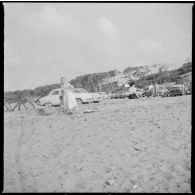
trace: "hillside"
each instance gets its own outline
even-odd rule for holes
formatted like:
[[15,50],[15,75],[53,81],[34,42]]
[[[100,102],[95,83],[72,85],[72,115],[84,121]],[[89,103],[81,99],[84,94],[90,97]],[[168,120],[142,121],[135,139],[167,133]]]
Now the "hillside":
[[157,73],[167,71],[171,71],[176,69],[180,67],[181,65],[175,63],[173,64],[155,64],[148,66],[129,67],[128,67],[122,72],[125,74],[130,74],[130,75],[134,73],[135,71],[137,75],[140,78],[144,76]]
[[[160,84],[166,82],[182,82],[185,80],[181,75],[191,72],[192,68],[192,64],[193,63],[189,62],[188,63],[184,63],[180,68],[174,69],[174,67],[178,67],[178,65],[165,65],[155,64],[150,66],[128,67],[123,71],[124,76],[125,75],[132,76],[136,71],[137,79],[136,83],[138,87],[143,88],[151,82],[156,81],[160,83]],[[91,92],[99,91],[99,83],[100,83],[104,80],[112,77],[117,75],[118,73],[122,74],[119,70],[113,70],[111,71],[99,73],[89,74],[77,77],[69,82],[76,88],[84,88]],[[34,97],[38,97],[47,95],[50,91],[54,89],[59,87],[59,84],[53,84],[51,85],[41,86],[34,89],[35,90],[28,89],[26,90],[5,92],[4,94],[4,98],[8,100],[29,96]]]
[[77,77],[69,82],[76,88],[84,88],[91,92],[94,92],[99,91],[99,87],[98,84],[104,80],[102,79],[109,78],[110,78],[118,74],[119,73],[121,72],[117,70],[114,70],[110,71],[101,73],[97,73],[91,74],[86,75]]
[[186,63],[185,63],[180,67],[174,70],[166,71],[168,70],[160,72],[144,76],[137,80],[137,86],[141,88],[145,87],[145,86],[150,84],[152,82],[156,81],[160,84],[167,82],[172,82],[181,83],[186,81],[183,79],[183,75],[187,73],[189,73],[188,75],[190,75],[191,70],[192,72],[192,63],[190,62]]

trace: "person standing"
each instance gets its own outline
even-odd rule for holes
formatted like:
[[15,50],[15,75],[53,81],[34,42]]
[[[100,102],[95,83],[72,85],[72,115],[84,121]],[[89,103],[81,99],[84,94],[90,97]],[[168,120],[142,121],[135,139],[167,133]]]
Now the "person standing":
[[71,90],[74,87],[69,83],[68,83],[65,77],[62,77],[60,80],[61,83],[60,84],[61,88],[60,93],[59,99],[60,97],[60,107],[58,111],[58,113],[62,110],[64,114],[71,114],[73,110],[74,109],[78,108],[77,102],[74,96],[74,95]]
[[159,95],[159,86],[157,82],[155,82],[154,87],[154,96],[158,97]]
[[151,95],[152,98],[154,94],[154,87],[152,83],[150,83],[150,85],[148,87],[148,91]]

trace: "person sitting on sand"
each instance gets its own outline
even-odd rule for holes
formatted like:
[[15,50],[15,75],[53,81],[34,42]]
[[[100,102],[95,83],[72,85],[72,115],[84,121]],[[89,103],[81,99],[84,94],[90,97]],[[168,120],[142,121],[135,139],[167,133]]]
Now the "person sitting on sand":
[[131,99],[143,99],[142,95],[137,93],[135,86],[135,82],[133,80],[130,84],[129,82],[130,89],[129,87],[129,94],[128,98]]
[[61,84],[60,97],[59,95],[60,101],[60,107],[58,111],[58,113],[62,110],[64,114],[72,114],[73,109],[77,109],[78,108],[77,106],[77,102],[75,98],[73,92],[72,94],[71,88],[73,88],[73,86],[68,83],[65,77],[62,77],[60,81],[61,81],[60,86]]

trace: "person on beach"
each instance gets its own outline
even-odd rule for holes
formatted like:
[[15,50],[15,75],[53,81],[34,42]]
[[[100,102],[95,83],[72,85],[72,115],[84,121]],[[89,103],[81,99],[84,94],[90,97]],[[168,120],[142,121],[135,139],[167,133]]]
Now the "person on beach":
[[186,87],[186,86],[182,81],[181,86],[182,90],[184,91]]
[[66,78],[64,77],[63,76],[60,80],[61,83],[60,84],[61,88],[60,93],[59,99],[60,97],[60,107],[58,111],[58,113],[62,110],[64,114],[72,114],[73,110],[78,108],[77,106],[77,102],[75,98],[73,92],[72,94],[71,88],[73,88],[73,86],[67,82]]
[[151,82],[150,85],[148,87],[148,92],[151,93],[151,97],[153,97],[154,91],[154,86]]
[[159,95],[159,86],[157,82],[155,82],[154,87],[154,95],[152,96],[158,97]]
[[131,99],[143,99],[142,95],[137,93],[135,86],[135,82],[133,80],[130,84],[129,82],[130,89],[129,87],[129,94],[128,98]]

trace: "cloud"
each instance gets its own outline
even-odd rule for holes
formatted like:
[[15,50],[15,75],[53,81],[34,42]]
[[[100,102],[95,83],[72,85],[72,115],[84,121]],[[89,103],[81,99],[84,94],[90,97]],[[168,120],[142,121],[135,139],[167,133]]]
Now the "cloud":
[[106,35],[114,37],[117,35],[117,28],[114,26],[110,20],[104,17],[102,17],[98,19],[99,26],[101,31]]
[[41,34],[48,36],[52,36],[61,35],[67,31],[67,26],[70,26],[70,18],[60,13],[54,8],[50,6],[45,6],[35,13],[32,13],[28,15],[26,20],[25,23],[28,30],[30,30],[30,31],[40,35]]
[[[165,10],[160,6],[156,5],[159,9],[154,8],[154,5],[148,6],[136,5],[122,6],[108,5],[110,6],[91,4],[43,3],[5,3],[5,40],[4,45],[5,53],[5,78],[6,86],[15,89],[28,88],[32,88],[49,83],[56,83],[63,74],[69,79],[85,74],[106,71],[117,68],[121,70],[139,63],[148,64],[167,61],[170,59],[180,59],[191,53],[191,6],[187,9],[177,11],[174,6]],[[181,18],[172,17],[173,13]],[[169,29],[166,33],[163,29]]]
[[161,43],[158,42],[148,38],[143,40],[142,40],[137,43],[138,49],[139,49],[144,52],[151,53],[156,53],[161,52],[163,51],[163,47]]

